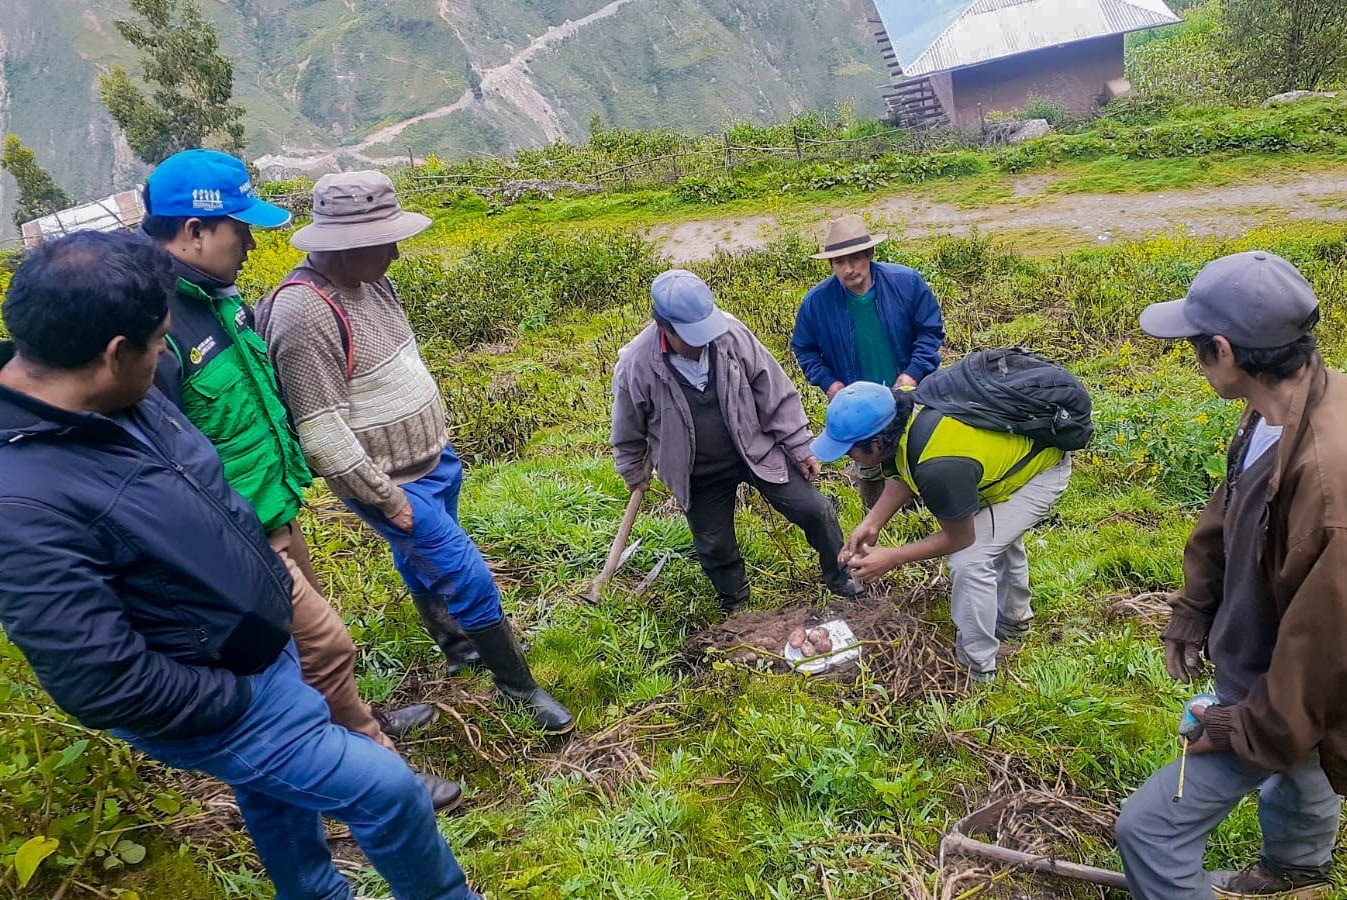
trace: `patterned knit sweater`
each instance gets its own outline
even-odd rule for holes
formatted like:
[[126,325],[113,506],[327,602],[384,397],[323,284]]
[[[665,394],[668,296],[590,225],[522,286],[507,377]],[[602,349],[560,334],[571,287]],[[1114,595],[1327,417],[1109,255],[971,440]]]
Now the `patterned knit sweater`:
[[[323,477],[335,495],[376,507],[390,517],[401,511],[405,498],[399,486],[431,473],[447,443],[445,408],[438,388],[419,353],[412,329],[387,280],[348,291],[323,283],[324,292],[343,310],[349,325],[355,365],[349,378],[341,330],[332,309],[314,290],[300,286],[286,287],[274,296],[258,321],[307,460],[314,473]],[[299,271],[295,280],[316,280],[315,273]]]

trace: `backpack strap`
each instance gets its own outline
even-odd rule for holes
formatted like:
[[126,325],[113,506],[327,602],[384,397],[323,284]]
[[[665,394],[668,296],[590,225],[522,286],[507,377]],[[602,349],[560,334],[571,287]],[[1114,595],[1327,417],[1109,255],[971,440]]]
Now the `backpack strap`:
[[349,322],[343,310],[329,294],[311,280],[293,278],[282,283],[272,294],[273,303],[282,290],[291,286],[301,286],[313,291],[327,304],[336,321],[346,361],[346,376],[348,380],[354,375],[354,358],[353,335]]
[[[914,474],[922,452],[929,442],[943,415],[931,407],[922,407],[909,427],[907,454],[908,472]],[[1008,479],[1022,470],[1038,455],[1052,446],[1040,441],[1033,441],[1029,452],[997,480],[979,488],[984,491]]]
[[916,466],[934,431],[944,416],[932,407],[921,407],[919,411],[915,413],[913,420],[908,429],[907,448],[907,465],[909,474],[915,473]]

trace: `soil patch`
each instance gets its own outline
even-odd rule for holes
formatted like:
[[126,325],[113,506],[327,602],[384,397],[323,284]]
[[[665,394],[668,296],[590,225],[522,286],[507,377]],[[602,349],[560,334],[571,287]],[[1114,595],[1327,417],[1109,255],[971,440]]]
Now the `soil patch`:
[[[1214,188],[1175,189],[1133,194],[1054,193],[1049,189],[1059,179],[1047,174],[1018,179],[1013,189],[1014,202],[963,209],[951,203],[935,201],[909,190],[890,196],[858,196],[854,202],[829,204],[815,211],[824,218],[862,211],[908,239],[939,235],[965,236],[976,230],[987,233],[1050,229],[1092,244],[1176,230],[1192,236],[1237,236],[1270,220],[1337,222],[1347,220],[1347,204],[1319,201],[1347,195],[1347,177],[1334,171],[1291,177],[1273,183],[1245,182]],[[680,264],[710,259],[717,250],[738,253],[762,249],[769,242],[797,230],[778,216],[744,216],[690,221],[650,227],[645,233],[673,263]]]
[[792,670],[783,653],[791,632],[798,628],[810,628],[835,619],[845,620],[862,648],[859,660],[810,677],[883,685],[891,702],[941,694],[955,695],[969,688],[969,674],[955,662],[950,642],[939,633],[939,626],[905,610],[924,610],[930,597],[918,592],[900,600],[886,594],[867,596],[851,601],[837,600],[825,606],[790,606],[769,610],[755,610],[731,616],[722,623],[692,636],[685,646],[685,655],[694,668],[716,658],[781,674]]

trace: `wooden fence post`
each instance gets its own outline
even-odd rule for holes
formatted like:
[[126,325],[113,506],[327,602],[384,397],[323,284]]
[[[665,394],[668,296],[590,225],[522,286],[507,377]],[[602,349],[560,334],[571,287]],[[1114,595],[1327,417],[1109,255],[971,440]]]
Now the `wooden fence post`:
[[591,167],[595,184],[598,189],[602,190],[602,183],[598,168],[597,160],[591,160]]
[[672,162],[673,182],[677,183],[680,178],[678,164],[678,155],[677,150],[674,150],[672,154]]
[[797,160],[802,160],[803,156],[802,151],[801,139],[799,134],[798,127],[793,125],[792,130]]
[[732,146],[729,133],[725,131],[724,135],[725,155],[726,159],[725,166],[727,172],[732,170],[733,164]]

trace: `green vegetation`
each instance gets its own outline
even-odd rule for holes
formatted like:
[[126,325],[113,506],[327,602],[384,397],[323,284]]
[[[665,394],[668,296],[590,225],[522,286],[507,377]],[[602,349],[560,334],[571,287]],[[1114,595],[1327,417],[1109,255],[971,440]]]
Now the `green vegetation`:
[[[626,494],[606,455],[607,383],[617,351],[646,320],[648,279],[661,266],[655,248],[627,234],[541,225],[477,244],[450,259],[423,245],[393,269],[451,408],[454,441],[471,465],[463,500],[464,523],[496,566],[508,610],[531,635],[535,670],[577,714],[581,732],[568,747],[550,745],[514,714],[489,715],[484,678],[438,682],[436,652],[418,623],[381,543],[318,490],[304,519],[318,569],[362,648],[361,690],[376,703],[433,697],[459,712],[405,745],[415,763],[466,779],[469,810],[441,822],[472,877],[498,897],[823,898],[825,873],[832,896],[916,897],[940,894],[933,852],[940,833],[991,794],[1021,785],[1063,792],[1105,813],[1172,754],[1175,713],[1185,693],[1165,676],[1153,620],[1118,614],[1115,601],[1177,584],[1182,546],[1198,505],[1220,475],[1222,448],[1238,410],[1209,393],[1188,351],[1138,338],[1136,315],[1146,303],[1179,295],[1206,259],[1258,245],[1296,261],[1322,292],[1324,352],[1336,364],[1347,354],[1346,229],[1311,226],[1258,232],[1226,242],[1162,238],[1045,257],[1021,257],[986,236],[882,247],[884,257],[916,265],[928,276],[946,310],[952,352],[1018,342],[1067,362],[1095,391],[1100,433],[1078,460],[1072,490],[1032,543],[1037,629],[994,686],[972,689],[945,681],[897,692],[894,673],[869,672],[858,684],[777,676],[686,649],[687,638],[719,620],[711,590],[699,573],[686,527],[658,488],[636,526],[642,545],[598,606],[580,599],[619,521]],[[201,788],[138,759],[115,741],[83,730],[52,709],[11,645],[0,643],[0,793],[0,886],[17,889],[17,851],[36,838],[56,841],[23,896],[50,896],[59,883],[102,884],[159,898],[171,885],[186,896],[229,896],[266,897],[244,838],[196,800]],[[826,271],[794,238],[742,257],[721,256],[694,267],[799,377],[784,347],[800,294]],[[803,538],[755,499],[737,517],[759,609],[824,602]],[[887,584],[898,608],[922,618],[912,651],[953,639],[938,566],[912,566]],[[1216,834],[1211,864],[1243,864],[1258,852],[1255,811],[1246,805]],[[294,260],[281,235],[268,235],[249,263],[247,289],[274,282]],[[1106,833],[1084,832],[1063,850],[1090,863],[1117,866]],[[836,471],[825,479],[849,526],[860,517],[855,495]],[[895,521],[893,541],[933,527],[925,512]],[[665,569],[639,599],[629,591],[665,556]],[[366,871],[359,892],[378,897],[378,879]],[[820,421],[822,397],[808,388],[807,408]]]
[[233,101],[233,64],[219,52],[218,36],[194,0],[131,0],[131,8],[138,18],[114,20],[117,32],[142,54],[143,78],[151,89],[148,97],[119,65],[98,80],[102,102],[127,138],[129,145],[141,160],[153,166],[178,151],[212,145],[238,156],[245,147],[242,107]]
[[[695,139],[669,131],[646,133],[599,129],[588,143],[522,151],[509,160],[444,162],[437,159],[393,173],[405,203],[435,218],[436,225],[418,244],[453,257],[516,232],[537,228],[628,229],[678,221],[766,216],[803,230],[830,203],[870,202],[880,196],[950,203],[966,210],[1000,204],[1031,205],[1050,193],[1137,193],[1288,178],[1305,171],[1340,171],[1347,154],[1347,99],[1315,99],[1269,110],[1175,106],[1174,102],[1126,101],[1113,104],[1101,118],[1017,147],[976,150],[959,145],[957,135],[918,145],[917,138],[847,114],[808,114],[772,128],[739,124],[732,132],[734,169],[724,171],[725,149],[721,139]],[[626,179],[605,175],[602,190],[587,192],[567,188],[526,193],[515,202],[481,196],[470,184],[490,193],[504,179],[546,178],[555,181],[593,182],[588,173],[658,159],[632,169]],[[266,193],[302,210],[310,184],[298,179],[266,186]],[[1029,174],[1050,176],[1041,190],[1021,190],[1020,179]],[[689,175],[696,160],[709,160],[715,171]],[[671,159],[679,153],[676,183]],[[1021,242],[1032,247],[1035,234]]]
[[71,202],[68,195],[38,162],[32,150],[25,146],[17,135],[10,134],[5,137],[3,150],[0,154],[0,166],[14,178],[19,188],[19,196],[13,214],[13,219],[16,225],[66,208]]
[[1347,7],[1337,0],[1199,0],[1182,4],[1183,24],[1129,35],[1127,42],[1127,75],[1142,95],[1150,98],[1167,97],[1187,103],[1211,104],[1259,102],[1274,94],[1294,90],[1321,90],[1342,85],[1347,72],[1341,47],[1347,38]]

